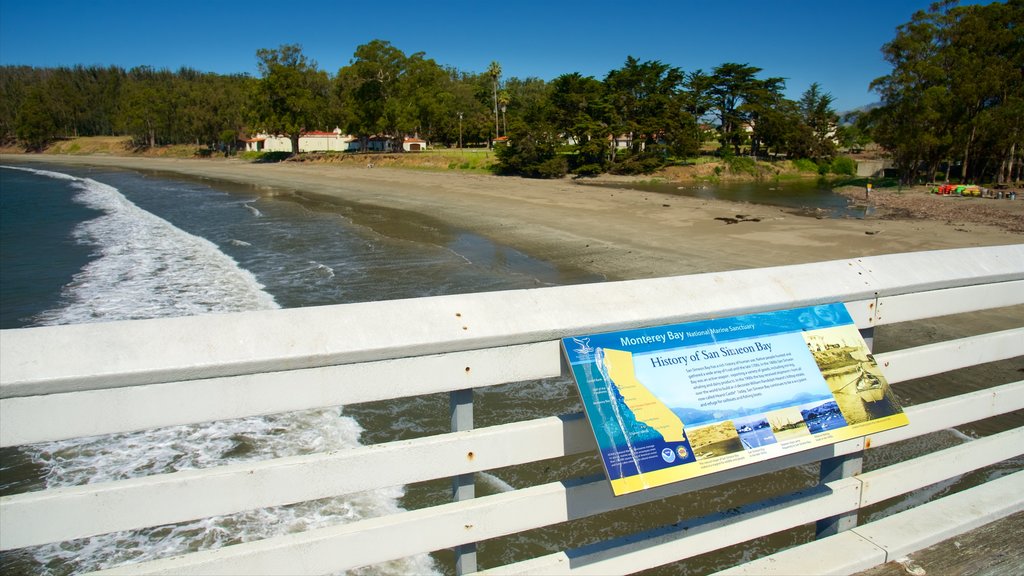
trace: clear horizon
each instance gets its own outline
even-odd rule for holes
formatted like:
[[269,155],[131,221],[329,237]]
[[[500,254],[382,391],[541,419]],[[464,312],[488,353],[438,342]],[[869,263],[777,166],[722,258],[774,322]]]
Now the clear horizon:
[[658,0],[630,7],[602,0],[587,3],[522,1],[511,4],[486,4],[457,0],[434,5],[408,2],[313,5],[282,10],[281,4],[258,0],[242,5],[216,2],[181,5],[100,0],[88,3],[59,0],[36,3],[0,0],[0,65],[150,67],[174,70],[185,67],[207,72],[257,75],[255,51],[287,44],[302,44],[304,54],[332,75],[349,62],[356,47],[375,39],[387,40],[408,55],[419,51],[439,64],[468,72],[482,73],[493,60],[501,65],[504,77],[535,77],[549,81],[562,74],[575,72],[601,79],[631,56],[644,60],[658,60],[686,71],[710,70],[729,61],[763,68],[759,78],[785,77],[787,98],[797,99],[814,81],[834,97],[836,111],[848,111],[879,101],[869,89],[870,81],[891,71],[880,49],[917,10],[926,10],[932,0],[865,0],[856,3],[822,0],[814,3],[688,0],[671,2]]

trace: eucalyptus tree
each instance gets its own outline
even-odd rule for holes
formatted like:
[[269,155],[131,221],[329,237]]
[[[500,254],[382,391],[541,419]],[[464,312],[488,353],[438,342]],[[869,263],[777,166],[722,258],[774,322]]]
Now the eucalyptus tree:
[[[953,114],[956,121],[953,131],[953,152],[961,162],[961,171],[964,178],[994,170],[995,162],[986,169],[986,160],[1000,158],[1012,161],[1013,154],[1003,155],[1021,141],[1020,102],[1024,96],[1024,2],[1018,0],[1005,3],[993,3],[983,6],[950,6],[939,29],[942,61],[950,74],[949,86],[953,99]],[[987,144],[996,148],[988,150],[981,144]],[[978,170],[971,170],[977,164]]]
[[29,88],[19,108],[14,124],[14,134],[26,149],[32,151],[40,151],[58,135],[58,128],[55,122],[49,95],[40,83]]
[[444,68],[447,77],[444,84],[446,88],[440,92],[446,105],[443,109],[444,119],[441,125],[445,127],[443,135],[446,142],[451,143],[465,142],[470,143],[482,143],[490,141],[490,87],[483,91],[485,97],[481,98],[482,87],[487,79],[484,75],[460,71],[451,67]]
[[933,179],[944,161],[948,178],[952,164],[959,162],[962,179],[1006,177],[1006,168],[1019,160],[1021,138],[1020,103],[1024,98],[1024,46],[1021,24],[1024,20],[1024,0],[1010,0],[983,5],[958,6],[950,1],[935,4],[929,10],[916,12],[908,22],[898,27],[895,38],[883,46],[883,55],[892,66],[892,72],[873,81],[870,87],[881,95],[883,105],[866,115],[876,140],[890,151],[905,180],[921,177]]
[[328,113],[329,83],[326,73],[320,70],[315,61],[309,60],[302,52],[301,46],[297,44],[285,44],[276,49],[259,49],[256,54],[261,78],[254,88],[251,104],[253,120],[258,127],[270,133],[286,134],[291,142],[293,155],[299,153],[299,137],[305,131],[321,127]]
[[119,116],[121,130],[125,133],[132,135],[135,145],[152,148],[158,145],[174,141],[173,133],[176,114],[174,76],[169,70],[155,70],[147,66],[129,69],[126,83],[121,95]]
[[0,66],[0,142],[5,144],[15,139],[19,112],[30,88],[38,82],[35,78],[38,70],[27,66]]
[[465,109],[466,92],[458,87],[457,72],[446,70],[420,52],[408,56],[385,40],[374,40],[357,48],[350,63],[338,71],[335,90],[344,113],[348,131],[363,138],[375,135],[386,135],[397,140],[406,135],[417,134],[428,139],[440,138],[450,141],[456,129],[459,109]]
[[405,134],[412,133],[432,141],[444,131],[444,125],[450,125],[452,120],[457,117],[454,108],[456,98],[450,77],[433,59],[426,58],[423,53],[415,53],[408,57],[404,64],[404,71],[400,78],[398,90],[403,106],[396,129]]

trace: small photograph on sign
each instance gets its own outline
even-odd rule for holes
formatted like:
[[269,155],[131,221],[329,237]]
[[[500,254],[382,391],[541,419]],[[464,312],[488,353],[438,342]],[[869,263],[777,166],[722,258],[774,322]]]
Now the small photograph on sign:
[[827,305],[612,333],[584,335],[563,339],[563,345],[615,495],[624,494],[904,425],[908,421],[843,304]]
[[766,415],[771,424],[773,433],[778,441],[784,442],[798,437],[810,435],[810,431],[804,421],[802,412],[797,408],[789,408],[772,411]]
[[734,423],[728,420],[723,422],[695,429],[690,432],[690,443],[698,460],[716,457],[743,451],[744,447]]
[[766,415],[758,415],[756,416],[735,420],[736,429],[743,447],[748,450],[777,443],[777,439]]

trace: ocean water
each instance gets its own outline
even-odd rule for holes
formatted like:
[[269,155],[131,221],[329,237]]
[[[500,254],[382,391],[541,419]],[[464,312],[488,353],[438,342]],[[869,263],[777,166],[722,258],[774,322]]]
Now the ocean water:
[[[124,171],[66,167],[55,171],[7,165],[0,169],[0,215],[2,219],[1,328],[9,328],[306,306],[593,281],[597,277],[568,273],[472,234],[435,225],[414,215],[365,210],[311,198],[271,196],[256,188]],[[361,408],[357,418],[341,407],[34,445],[0,452],[0,494],[99,482],[165,472],[359,446],[368,420],[369,436],[381,441],[432,431],[447,420],[447,405],[438,410],[412,402],[408,407],[382,403]],[[76,573],[392,513],[402,507],[406,490],[402,487],[140,531],[113,534],[7,553],[0,562],[3,573]],[[429,555],[371,568],[372,573],[431,573],[439,570]],[[480,479],[495,491],[511,489],[502,479],[488,473]],[[423,491],[422,505],[437,498],[435,488]]]
[[[328,304],[600,281],[596,276],[556,267],[474,235],[409,213],[361,207],[263,188],[157,174],[107,169],[8,166],[0,169],[0,325],[7,328]],[[449,425],[447,394],[42,444],[0,451],[0,495],[345,448],[445,432]],[[0,553],[0,574],[70,574],[200,550],[442,503],[451,498],[449,481],[438,481],[111,535]],[[702,493],[697,499],[689,495],[480,543],[480,565],[488,567],[673,523],[815,484],[818,467],[811,465]],[[559,379],[516,383],[475,391],[474,415],[477,427],[580,411],[573,382]],[[477,495],[486,495],[544,482],[603,474],[597,457],[588,454],[477,474]],[[895,390],[905,406],[1017,378],[1018,361],[901,385]],[[868,453],[867,470],[1021,424],[1020,414],[996,422],[945,431]],[[705,573],[811,538],[810,530],[794,530],[662,570],[667,574]],[[1020,458],[967,478],[952,480],[866,510],[861,520],[881,517],[982,480],[1022,469]],[[367,574],[416,574],[451,573],[450,554],[443,551],[363,569]],[[923,344],[947,329],[938,323],[919,328],[876,331],[876,351]],[[1000,329],[1008,314],[998,310],[989,315],[992,329]],[[1009,315],[1011,325],[1024,315],[1020,306]]]

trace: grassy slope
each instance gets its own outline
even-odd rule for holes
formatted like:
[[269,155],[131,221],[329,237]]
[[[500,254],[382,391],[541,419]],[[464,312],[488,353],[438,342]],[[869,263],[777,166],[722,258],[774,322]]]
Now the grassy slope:
[[[369,164],[376,166],[436,171],[458,170],[462,172],[489,173],[496,160],[492,151],[484,148],[431,150],[414,153],[371,154],[333,153],[307,153],[300,156],[299,161],[334,163],[364,167]],[[734,169],[711,155],[688,159],[685,165],[668,167],[643,179],[658,178],[673,181],[703,181],[800,178],[817,177],[816,173],[800,170],[787,161],[773,163],[748,161]],[[73,138],[58,141],[48,147],[43,153],[48,154],[164,157],[171,158],[198,158],[201,147],[192,145],[165,146],[143,151],[133,150],[128,137],[105,136]],[[20,153],[18,149],[3,149],[3,153]],[[254,155],[242,154],[241,158],[254,158]],[[215,155],[210,160],[222,158]]]

